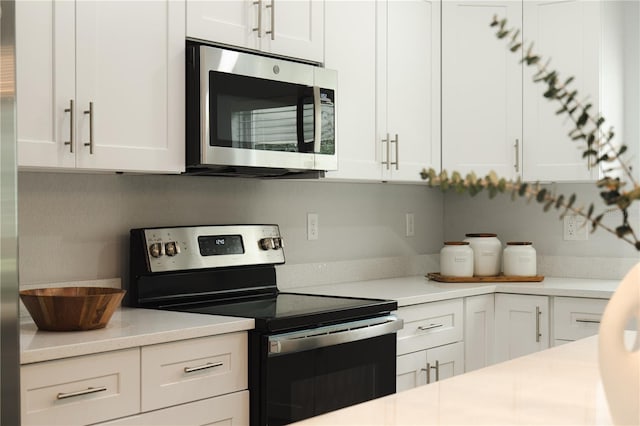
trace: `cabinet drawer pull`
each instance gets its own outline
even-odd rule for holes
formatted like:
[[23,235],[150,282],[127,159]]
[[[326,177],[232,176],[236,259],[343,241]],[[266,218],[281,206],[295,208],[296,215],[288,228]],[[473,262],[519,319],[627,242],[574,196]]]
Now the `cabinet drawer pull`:
[[600,320],[584,319],[576,319],[576,322],[581,323],[588,323],[599,324],[600,322]]
[[94,117],[93,102],[89,102],[89,110],[84,111],[84,114],[88,114],[89,116],[89,141],[88,143],[84,143],[84,146],[88,146],[90,154],[93,154],[94,144],[94,124],[93,126]]
[[184,371],[185,373],[189,373],[203,370],[218,367],[224,365],[224,362],[212,363],[211,362],[200,366],[192,367],[184,367]]
[[84,390],[72,392],[64,393],[58,393],[56,397],[59,400],[75,397],[90,394],[106,391],[107,387],[103,386],[101,387],[90,387]]
[[63,111],[71,113],[70,114],[70,137],[69,141],[65,141],[63,145],[69,145],[69,152],[72,153],[74,152],[74,130],[75,126],[74,121],[74,101],[75,100],[71,99],[69,104],[69,108],[68,108]]
[[439,381],[439,360],[436,360],[435,365],[436,366],[432,366],[428,361],[425,368],[421,369],[421,371],[426,371],[427,377],[427,384],[431,384],[431,369],[434,369],[436,374],[435,379],[437,381]]
[[389,133],[387,133],[386,138],[381,140],[382,143],[386,143],[386,161],[382,161],[382,165],[386,165],[386,169],[389,170],[390,168],[390,142]]
[[519,139],[516,139],[515,142],[514,146],[515,150],[515,162],[514,166],[516,173],[519,173],[520,169],[519,158]]
[[444,324],[440,324],[442,323],[438,324],[431,324],[428,326],[420,326],[419,325],[418,330],[422,331],[426,331],[444,326]]

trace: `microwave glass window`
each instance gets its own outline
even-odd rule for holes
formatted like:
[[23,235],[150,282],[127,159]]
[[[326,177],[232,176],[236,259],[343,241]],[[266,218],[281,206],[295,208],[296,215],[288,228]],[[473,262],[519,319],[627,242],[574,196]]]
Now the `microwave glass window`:
[[313,153],[314,152],[335,153],[334,128],[333,91],[321,92],[321,108],[323,119],[321,125],[322,138],[319,145],[314,143],[314,114],[313,87],[210,71],[210,116],[212,117],[210,139],[210,146],[228,147],[255,150]]

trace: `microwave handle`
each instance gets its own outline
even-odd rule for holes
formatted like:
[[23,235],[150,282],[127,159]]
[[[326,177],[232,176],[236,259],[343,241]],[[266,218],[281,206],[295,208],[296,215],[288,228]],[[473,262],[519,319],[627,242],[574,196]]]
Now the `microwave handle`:
[[321,95],[319,86],[313,86],[314,112],[314,148],[313,152],[316,153],[320,152],[322,129]]

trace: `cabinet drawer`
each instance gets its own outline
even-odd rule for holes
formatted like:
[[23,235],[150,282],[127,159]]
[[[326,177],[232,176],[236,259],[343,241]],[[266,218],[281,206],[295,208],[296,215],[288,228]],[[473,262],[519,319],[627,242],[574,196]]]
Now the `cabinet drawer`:
[[575,340],[597,334],[598,332],[601,317],[609,300],[601,299],[557,297],[554,300],[554,338],[562,340]]
[[248,344],[246,332],[228,334],[142,347],[141,364],[142,390],[141,402],[142,412],[205,398],[207,398],[248,388],[247,371]]
[[397,354],[404,354],[463,340],[463,299],[450,300],[403,307],[397,311],[397,315],[404,320],[404,328],[398,332],[398,343]]
[[131,349],[25,365],[21,367],[21,413],[23,425],[71,425],[88,424],[138,413],[140,409],[140,367],[139,348]]
[[106,426],[139,426],[143,425],[164,426],[172,426],[179,425],[188,426],[211,425],[249,425],[249,391],[243,391],[158,410],[105,423],[99,424]]

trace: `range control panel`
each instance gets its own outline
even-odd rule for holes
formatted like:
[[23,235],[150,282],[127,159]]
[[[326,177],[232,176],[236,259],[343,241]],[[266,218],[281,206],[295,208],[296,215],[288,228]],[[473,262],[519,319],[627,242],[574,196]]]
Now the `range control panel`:
[[134,234],[141,231],[144,239],[150,272],[160,272],[238,266],[266,264],[280,264],[284,263],[283,241],[277,225],[214,225],[208,226],[154,228],[132,231]]

